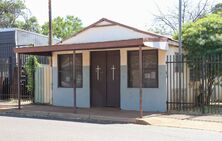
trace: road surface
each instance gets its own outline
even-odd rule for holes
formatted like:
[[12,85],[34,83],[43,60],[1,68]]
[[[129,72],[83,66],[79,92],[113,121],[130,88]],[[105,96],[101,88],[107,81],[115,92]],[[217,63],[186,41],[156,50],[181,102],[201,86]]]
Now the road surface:
[[0,140],[3,141],[222,141],[222,133],[216,132],[205,131],[189,129],[172,128],[164,127],[146,126],[142,125],[126,124],[102,124],[78,122],[60,121],[53,120],[33,119],[26,118],[4,117],[0,116]]

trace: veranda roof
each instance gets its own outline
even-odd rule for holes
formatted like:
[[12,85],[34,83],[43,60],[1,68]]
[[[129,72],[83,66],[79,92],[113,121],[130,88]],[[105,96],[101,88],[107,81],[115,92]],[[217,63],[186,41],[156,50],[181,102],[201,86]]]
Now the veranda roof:
[[82,50],[88,50],[105,49],[124,48],[136,47],[141,46],[148,46],[154,48],[167,50],[169,44],[174,45],[168,41],[170,40],[166,38],[150,38],[142,39],[144,38],[140,38],[138,39],[120,40],[116,41],[96,42],[87,43],[69,44],[60,44],[49,46],[40,46],[30,47],[14,48],[14,52],[16,53],[23,54],[37,55],[46,56],[51,56],[52,54],[52,52],[63,51]]

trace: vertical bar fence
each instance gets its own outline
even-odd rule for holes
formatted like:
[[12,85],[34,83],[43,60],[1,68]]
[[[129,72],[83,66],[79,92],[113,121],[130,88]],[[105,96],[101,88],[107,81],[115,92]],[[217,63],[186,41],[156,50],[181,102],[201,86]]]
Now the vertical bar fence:
[[[35,93],[35,69],[33,69],[32,76],[30,79],[26,70],[25,66],[31,56],[32,55],[20,55],[19,59],[18,56],[16,57],[0,58],[0,107],[9,106],[17,106],[19,102],[19,98],[21,101],[21,105],[24,105],[33,103],[35,99],[34,96],[35,96],[34,91]],[[42,56],[36,56],[37,59],[40,64],[48,64],[48,57]],[[31,89],[28,89],[28,81],[30,81],[31,79],[33,85]],[[20,59],[20,66],[18,69],[18,62]],[[20,75],[20,79],[18,79],[18,75]],[[20,93],[20,95],[18,95],[18,90]],[[41,75],[38,76],[41,77]]]
[[[183,55],[173,55],[167,56],[167,62],[166,60],[167,68],[167,108],[168,112],[176,112],[194,114],[222,114],[222,55],[214,55],[201,57],[197,57],[189,58]],[[179,67],[181,67],[181,75],[179,75],[179,71],[180,71]]]

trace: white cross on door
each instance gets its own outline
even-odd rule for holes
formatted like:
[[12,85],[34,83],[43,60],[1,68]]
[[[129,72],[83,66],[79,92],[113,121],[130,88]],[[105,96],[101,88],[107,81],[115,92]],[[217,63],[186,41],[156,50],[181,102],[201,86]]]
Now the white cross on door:
[[96,76],[97,80],[100,80],[100,73],[101,67],[100,69],[99,65],[97,65],[96,70],[97,78]]

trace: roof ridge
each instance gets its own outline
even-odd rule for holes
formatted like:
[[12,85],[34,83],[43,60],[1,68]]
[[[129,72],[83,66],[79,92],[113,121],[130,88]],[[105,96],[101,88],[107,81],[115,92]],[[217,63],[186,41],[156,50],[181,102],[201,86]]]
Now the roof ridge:
[[112,20],[110,20],[106,18],[101,18],[101,19],[88,26],[84,28],[78,32],[67,38],[61,41],[61,43],[71,38],[76,36],[84,31],[85,31],[97,25],[97,24],[102,22],[105,21],[109,22],[113,24],[121,26],[134,31],[137,32],[144,34],[145,34],[158,37],[159,38],[165,38],[173,40],[172,38],[162,35],[155,33],[153,33],[151,32],[138,29],[131,26],[126,25]]

